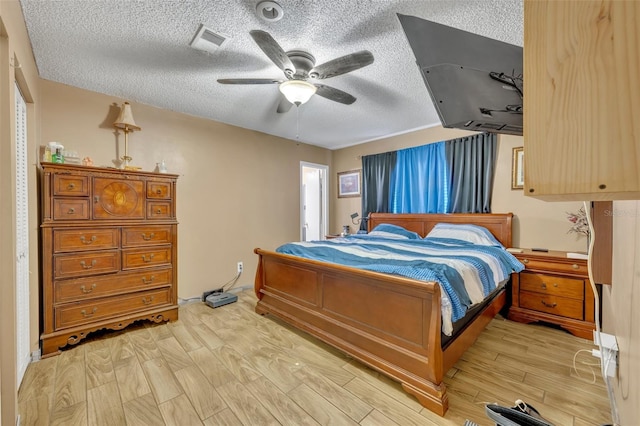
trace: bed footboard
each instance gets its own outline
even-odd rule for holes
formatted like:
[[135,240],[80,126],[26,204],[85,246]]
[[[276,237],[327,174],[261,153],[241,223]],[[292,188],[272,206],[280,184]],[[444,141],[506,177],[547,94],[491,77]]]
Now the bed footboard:
[[401,383],[406,392],[414,395],[423,406],[440,415],[444,415],[449,405],[445,387],[442,381],[445,372],[440,334],[441,314],[439,285],[431,282],[422,282],[395,276],[366,271],[255,249],[260,258],[256,275],[255,290],[259,300],[255,309],[258,314],[272,314],[352,356],[356,359]]

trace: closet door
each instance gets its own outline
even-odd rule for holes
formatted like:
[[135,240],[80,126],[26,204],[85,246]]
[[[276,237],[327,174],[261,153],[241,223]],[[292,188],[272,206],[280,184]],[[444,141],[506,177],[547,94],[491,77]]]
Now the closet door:
[[29,336],[30,332],[29,317],[29,253],[28,212],[27,158],[27,115],[26,104],[17,85],[15,89],[16,97],[15,113],[16,121],[16,174],[15,178],[16,196],[15,226],[16,232],[16,310],[17,386],[19,388],[20,384],[30,360],[30,351]]

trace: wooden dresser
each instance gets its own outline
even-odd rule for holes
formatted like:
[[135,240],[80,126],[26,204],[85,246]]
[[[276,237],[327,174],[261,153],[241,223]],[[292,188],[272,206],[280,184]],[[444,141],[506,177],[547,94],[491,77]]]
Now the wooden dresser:
[[41,293],[42,325],[42,356],[58,354],[58,348],[79,343],[90,332],[102,329],[121,329],[137,320],[150,320],[156,322],[176,320],[178,316],[177,293],[177,260],[176,175],[48,163],[43,163],[41,172],[42,214],[41,235],[42,262]]
[[591,340],[592,332],[595,328],[595,309],[594,296],[588,276],[587,260],[566,258],[566,251],[535,252],[525,249],[523,253],[513,253],[525,266],[525,270],[512,276],[512,304],[509,310],[509,319],[521,322],[542,321],[558,325],[575,335]]

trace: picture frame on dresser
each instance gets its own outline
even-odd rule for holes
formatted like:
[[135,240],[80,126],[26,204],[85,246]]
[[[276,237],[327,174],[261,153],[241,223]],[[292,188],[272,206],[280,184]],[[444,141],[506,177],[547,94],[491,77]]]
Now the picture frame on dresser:
[[512,178],[511,189],[513,190],[524,189],[524,147],[516,147],[512,149]]

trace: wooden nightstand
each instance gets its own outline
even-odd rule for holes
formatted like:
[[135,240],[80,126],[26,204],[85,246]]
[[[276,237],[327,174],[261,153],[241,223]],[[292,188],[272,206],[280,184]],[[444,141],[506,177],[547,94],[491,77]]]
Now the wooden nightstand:
[[509,310],[508,319],[520,322],[527,322],[542,321],[558,325],[575,335],[591,340],[592,332],[595,328],[595,309],[594,296],[588,276],[586,260],[566,258],[566,252],[559,251],[535,252],[525,249],[523,253],[513,253],[525,266],[525,270],[517,274],[512,274],[512,305]]

